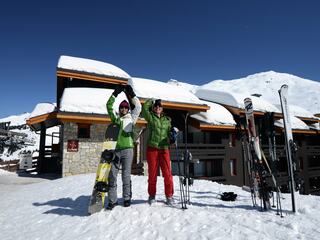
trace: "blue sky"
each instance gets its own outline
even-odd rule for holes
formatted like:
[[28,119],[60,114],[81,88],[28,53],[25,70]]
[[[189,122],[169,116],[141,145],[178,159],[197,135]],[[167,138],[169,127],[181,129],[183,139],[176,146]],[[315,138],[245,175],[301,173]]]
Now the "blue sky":
[[216,79],[235,79],[259,72],[271,70],[293,74],[307,79],[320,80],[319,58],[320,54],[320,1],[270,0],[239,0],[151,1],[128,0],[100,1],[60,1],[2,1],[0,11],[0,78],[1,82],[0,107],[0,118],[25,112],[31,112],[38,102],[56,102],[56,78],[55,74],[57,62],[60,54],[93,59],[111,63],[121,68],[133,76],[166,81],[172,78],[192,84],[203,84]]

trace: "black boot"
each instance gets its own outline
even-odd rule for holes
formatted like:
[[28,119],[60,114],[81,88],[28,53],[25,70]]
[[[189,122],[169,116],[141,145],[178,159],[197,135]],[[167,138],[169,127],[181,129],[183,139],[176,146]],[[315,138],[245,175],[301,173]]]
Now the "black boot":
[[116,203],[113,203],[109,202],[106,208],[107,210],[111,210],[116,206],[118,205],[117,201]]
[[131,204],[131,200],[124,200],[124,207],[129,207]]

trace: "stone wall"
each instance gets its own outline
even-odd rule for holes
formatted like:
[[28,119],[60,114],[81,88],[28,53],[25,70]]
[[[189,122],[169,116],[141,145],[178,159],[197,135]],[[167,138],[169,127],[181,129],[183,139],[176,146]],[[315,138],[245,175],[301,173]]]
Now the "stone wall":
[[[66,176],[85,173],[93,173],[96,171],[101,155],[105,132],[108,125],[106,124],[92,124],[90,127],[90,138],[78,138],[78,125],[75,123],[71,123],[67,122],[69,123],[64,123],[63,132],[63,154],[63,166],[62,175]],[[67,152],[67,146],[68,140],[79,140],[78,152]]]

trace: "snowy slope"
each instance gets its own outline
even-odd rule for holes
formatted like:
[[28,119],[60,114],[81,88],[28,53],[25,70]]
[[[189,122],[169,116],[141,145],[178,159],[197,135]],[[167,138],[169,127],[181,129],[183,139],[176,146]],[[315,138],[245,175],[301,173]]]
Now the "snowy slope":
[[10,125],[11,127],[16,126],[20,126],[26,124],[26,120],[30,117],[30,113],[27,112],[22,114],[16,115],[14,115],[3,118],[0,119],[0,123],[5,122],[10,122]]
[[[159,202],[151,207],[146,203],[147,193],[147,178],[142,176],[132,176],[133,190],[133,204],[128,209],[118,205],[113,211],[103,211],[87,217],[87,205],[94,178],[94,174],[68,177],[61,179],[25,185],[4,185],[0,189],[0,204],[1,208],[0,215],[0,229],[1,239],[12,240],[42,239],[46,240],[55,239],[73,240],[96,239],[192,239],[261,239],[275,239],[279,240],[298,239],[317,240],[320,236],[319,224],[320,198],[315,196],[297,196],[298,210],[296,214],[290,214],[290,198],[288,194],[283,195],[284,218],[275,215],[275,211],[261,212],[252,207],[250,194],[234,186],[226,186],[203,180],[197,180],[191,188],[191,204],[187,210],[181,210],[178,204],[177,208],[170,208]],[[220,200],[218,194],[226,191],[233,191],[239,195],[236,202],[225,202]],[[159,177],[158,186],[158,200],[163,201],[163,179]],[[175,177],[175,200],[179,201],[179,191],[178,178]],[[13,176],[0,175],[0,183],[8,178]]]
[[320,113],[320,83],[318,82],[305,79],[289,74],[276,72],[272,71],[268,71],[247,76],[243,78],[225,81],[226,80],[215,80],[199,87],[198,89],[210,89],[219,91],[223,91],[235,93],[240,93],[243,95],[249,96],[252,94],[261,94],[263,98],[273,104],[278,105],[280,104],[278,91],[283,84],[287,84],[289,86],[288,97],[288,101],[290,105],[297,105],[313,113]]

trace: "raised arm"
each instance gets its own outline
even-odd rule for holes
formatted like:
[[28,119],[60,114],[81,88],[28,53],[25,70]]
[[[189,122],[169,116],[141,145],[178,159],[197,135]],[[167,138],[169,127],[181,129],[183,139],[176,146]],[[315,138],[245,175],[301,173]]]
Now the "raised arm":
[[123,88],[119,86],[120,87],[116,87],[116,88],[112,94],[109,98],[106,105],[108,114],[111,119],[112,123],[114,123],[119,124],[120,122],[119,118],[114,114],[113,107],[115,100],[119,93],[121,93],[121,92]]
[[149,122],[151,118],[151,114],[149,110],[149,109],[152,105],[153,102],[152,99],[148,99],[143,105],[142,110],[143,118],[144,116],[145,120]]

